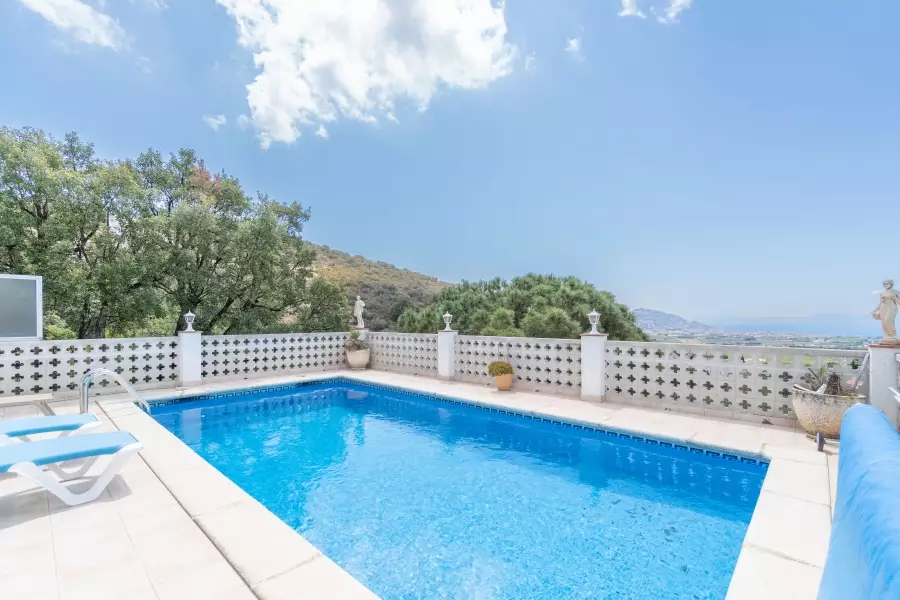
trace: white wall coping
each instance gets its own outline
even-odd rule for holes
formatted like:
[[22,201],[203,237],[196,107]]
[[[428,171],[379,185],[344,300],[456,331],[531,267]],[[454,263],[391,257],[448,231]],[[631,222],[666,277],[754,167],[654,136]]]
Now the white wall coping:
[[684,343],[672,342],[650,342],[609,340],[608,347],[612,347],[616,345],[624,345],[649,348],[663,346],[695,348],[713,348],[736,353],[743,353],[765,351],[775,352],[785,354],[803,354],[828,357],[839,356],[863,357],[869,352],[865,350],[817,348],[795,347],[789,346],[725,345],[721,344],[688,342]]

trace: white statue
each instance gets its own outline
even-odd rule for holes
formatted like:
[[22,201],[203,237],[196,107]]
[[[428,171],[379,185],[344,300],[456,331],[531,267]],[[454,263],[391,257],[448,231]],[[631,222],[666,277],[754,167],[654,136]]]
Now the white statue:
[[353,315],[357,320],[356,329],[364,329],[363,312],[365,304],[358,295],[353,310]]
[[894,281],[890,279],[883,281],[884,291],[880,293],[880,302],[878,306],[872,313],[873,318],[880,320],[882,325],[883,335],[882,344],[895,344],[900,343],[898,339],[895,322],[900,306],[900,292],[894,288]]

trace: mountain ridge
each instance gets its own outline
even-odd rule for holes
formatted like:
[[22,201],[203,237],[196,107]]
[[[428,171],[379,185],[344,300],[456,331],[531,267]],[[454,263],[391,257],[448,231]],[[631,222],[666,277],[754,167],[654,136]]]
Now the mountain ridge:
[[642,308],[637,308],[632,311],[636,318],[639,327],[648,333],[675,332],[692,332],[696,333],[712,331],[714,328],[706,324],[695,321],[688,320],[676,315],[652,309]]
[[359,294],[366,304],[365,319],[367,327],[373,331],[396,330],[396,321],[405,308],[419,308],[428,304],[441,289],[451,284],[425,274],[399,267],[387,262],[374,260],[358,255],[353,255],[324,245],[308,242],[316,251],[314,269],[316,273],[343,283],[351,307]]

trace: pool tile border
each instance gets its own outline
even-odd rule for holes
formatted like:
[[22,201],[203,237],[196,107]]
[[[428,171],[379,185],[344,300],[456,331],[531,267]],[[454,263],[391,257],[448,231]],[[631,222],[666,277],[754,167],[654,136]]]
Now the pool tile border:
[[359,386],[388,391],[393,393],[464,406],[495,413],[508,415],[585,431],[593,431],[616,437],[674,449],[689,453],[701,454],[744,464],[768,467],[770,461],[764,457],[755,457],[713,449],[699,445],[664,439],[660,436],[647,437],[608,427],[602,427],[595,424],[566,420],[478,404],[464,399],[427,392],[415,391],[400,387],[366,381],[341,375],[333,376],[273,386],[262,386],[205,394],[195,394],[173,398],[166,398],[149,401],[150,408],[201,400],[210,400],[286,391],[299,388],[330,383],[348,383]]

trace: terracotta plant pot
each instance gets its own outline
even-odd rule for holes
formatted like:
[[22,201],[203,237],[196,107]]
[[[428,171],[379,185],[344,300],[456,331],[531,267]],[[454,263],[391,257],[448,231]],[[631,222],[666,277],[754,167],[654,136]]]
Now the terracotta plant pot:
[[366,369],[370,359],[370,349],[362,349],[364,350],[348,351],[346,354],[348,364],[352,370],[361,370]]
[[500,375],[495,377],[495,384],[498,391],[507,391],[511,390],[513,381],[513,374],[506,374],[504,375]]
[[808,390],[798,386],[793,387],[793,407],[800,425],[809,435],[814,437],[818,432],[822,432],[827,439],[839,439],[842,420],[847,409],[857,403],[865,403],[865,396],[860,395],[848,396],[829,395]]

